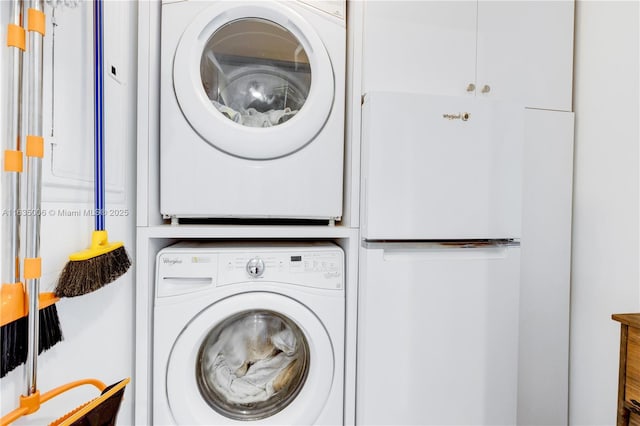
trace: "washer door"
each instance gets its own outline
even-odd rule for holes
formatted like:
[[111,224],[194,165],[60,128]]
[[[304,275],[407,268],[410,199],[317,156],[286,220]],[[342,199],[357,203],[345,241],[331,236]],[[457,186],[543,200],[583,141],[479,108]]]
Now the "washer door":
[[333,71],[328,53],[313,27],[296,12],[285,6],[269,2],[218,2],[205,10],[187,27],[178,44],[173,63],[173,78],[175,94],[183,114],[196,132],[207,142],[226,153],[249,159],[270,159],[285,156],[298,150],[313,140],[323,127],[331,111],[335,90]]
[[334,353],[328,333],[318,318],[307,307],[288,297],[279,294],[264,292],[250,292],[232,296],[210,305],[189,322],[176,340],[169,356],[166,386],[169,407],[177,424],[201,425],[243,423],[250,422],[260,424],[312,424],[318,417],[324,407],[332,386],[334,371]]

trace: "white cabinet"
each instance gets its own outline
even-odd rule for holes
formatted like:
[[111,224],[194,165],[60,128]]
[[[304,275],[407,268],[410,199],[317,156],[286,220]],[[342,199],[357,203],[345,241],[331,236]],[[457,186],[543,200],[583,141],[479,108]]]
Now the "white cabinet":
[[572,107],[573,36],[574,2],[569,0],[551,1],[487,1],[479,0],[478,7],[476,93],[485,96],[492,96],[502,99],[511,99],[532,108],[570,111]]
[[521,270],[518,381],[518,425],[554,425],[565,424],[568,417],[568,393],[570,277],[574,114],[569,112],[526,110],[523,182],[523,207],[521,251]]
[[419,92],[446,95],[452,94],[457,95],[465,94],[466,85],[475,81],[476,9],[475,2],[461,1],[443,2],[421,1],[369,1],[364,3],[363,33],[362,92],[381,91]]
[[512,101],[534,108],[561,110],[571,110],[574,0],[544,1],[480,1],[407,1],[369,1],[364,4],[363,31],[363,63],[362,92],[383,91],[421,92],[434,94],[480,96]]

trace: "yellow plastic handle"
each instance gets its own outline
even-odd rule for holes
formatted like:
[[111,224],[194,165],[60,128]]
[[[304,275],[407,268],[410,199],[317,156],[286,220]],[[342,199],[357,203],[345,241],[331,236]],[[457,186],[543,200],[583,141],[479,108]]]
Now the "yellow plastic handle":
[[124,242],[119,242],[109,243],[108,238],[107,231],[102,230],[92,232],[92,242],[90,248],[79,252],[74,253],[69,256],[69,260],[74,261],[82,261],[97,257],[115,250],[123,246]]

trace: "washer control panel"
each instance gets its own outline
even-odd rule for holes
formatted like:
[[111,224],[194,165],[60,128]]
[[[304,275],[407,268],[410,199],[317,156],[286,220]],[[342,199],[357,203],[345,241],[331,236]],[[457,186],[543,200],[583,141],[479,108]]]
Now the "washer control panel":
[[283,282],[310,287],[328,289],[342,289],[344,285],[344,257],[342,251],[332,251],[284,252],[249,253],[219,253],[217,285],[222,286],[252,280]]
[[244,250],[206,250],[188,247],[183,249],[167,250],[160,253],[157,258],[157,272],[156,297],[166,297],[201,291],[217,287],[253,282],[257,283],[261,282],[282,283],[319,289],[344,291],[344,252],[337,246],[305,247],[300,249]]

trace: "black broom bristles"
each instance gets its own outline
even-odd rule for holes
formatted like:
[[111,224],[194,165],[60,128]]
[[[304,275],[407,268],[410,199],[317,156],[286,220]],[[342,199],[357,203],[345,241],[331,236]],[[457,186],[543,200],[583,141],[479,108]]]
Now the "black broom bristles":
[[39,354],[49,349],[59,342],[63,340],[63,337],[56,305],[54,304],[39,310]]
[[2,326],[0,330],[2,346],[2,353],[0,369],[0,377],[4,377],[6,374],[25,362],[27,355],[27,340],[28,336],[27,317],[25,316],[6,324]]
[[54,293],[59,297],[74,297],[83,295],[97,290],[114,281],[128,271],[131,265],[131,260],[123,245],[109,252],[84,260],[72,261],[68,261],[59,277]]
[[[2,354],[0,368],[0,377],[4,377],[8,373],[20,365],[26,362],[28,347],[28,317],[25,316],[6,324],[0,328],[2,347]],[[63,340],[63,337],[56,305],[53,304],[39,310],[39,340],[38,344],[39,348],[38,352],[39,354],[49,349],[59,342]]]

